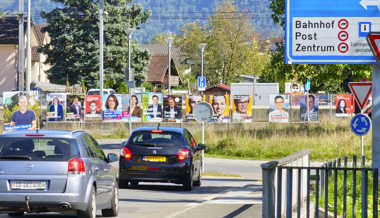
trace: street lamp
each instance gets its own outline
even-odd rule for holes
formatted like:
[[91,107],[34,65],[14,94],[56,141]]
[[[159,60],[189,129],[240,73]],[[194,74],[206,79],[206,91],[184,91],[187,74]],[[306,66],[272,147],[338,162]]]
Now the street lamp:
[[[203,77],[203,62],[204,50],[207,44],[205,43],[201,43],[200,42],[199,47],[201,50],[201,77]],[[203,91],[201,91],[201,95],[203,95]]]
[[[131,37],[135,29],[131,28],[127,28],[123,30],[128,37],[128,70],[129,78],[135,78],[133,77],[135,76],[131,77],[130,73],[131,75],[132,71],[134,73],[131,69],[131,52],[130,45]],[[131,121],[132,117],[131,113],[129,113],[129,133],[131,136],[132,130],[132,125]],[[128,87],[129,95],[129,99],[130,109],[132,108],[131,102],[132,98],[132,93],[131,88],[133,87]],[[130,111],[132,110],[128,110]]]
[[168,45],[168,93],[170,96],[170,82],[171,66],[171,59],[170,55],[171,57],[170,50],[172,41],[173,43],[174,38],[172,37],[169,37],[165,38],[165,40]]
[[131,58],[130,45],[131,37],[133,33],[136,30],[132,28],[126,28],[128,29],[124,29],[125,34],[128,36],[128,68],[131,68]]

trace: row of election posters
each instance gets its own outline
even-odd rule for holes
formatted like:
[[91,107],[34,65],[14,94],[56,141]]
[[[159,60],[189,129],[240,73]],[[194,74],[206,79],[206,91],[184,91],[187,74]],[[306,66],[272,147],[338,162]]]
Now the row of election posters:
[[[270,95],[269,122],[289,122],[290,97],[289,95]],[[318,114],[318,101],[319,95],[299,95],[300,109],[300,122],[314,122],[318,122],[319,119]]]
[[232,122],[252,122],[252,95],[232,95],[232,114],[230,115],[229,107],[230,103],[230,95],[209,95],[207,100],[205,95],[186,95],[186,122],[195,122],[196,120],[193,114],[193,109],[198,103],[203,102],[209,102],[213,109],[213,115],[210,121],[211,122],[228,123],[230,119],[230,116],[232,116]]

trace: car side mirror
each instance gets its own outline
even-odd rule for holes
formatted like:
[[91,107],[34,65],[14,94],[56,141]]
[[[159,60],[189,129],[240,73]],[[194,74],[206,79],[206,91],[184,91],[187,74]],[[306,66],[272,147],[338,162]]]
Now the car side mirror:
[[202,143],[198,144],[197,149],[200,150],[205,150],[206,149],[206,145],[204,144],[200,144]]
[[113,153],[109,153],[107,157],[109,164],[110,162],[114,162],[118,161],[119,158],[118,155],[117,155]]

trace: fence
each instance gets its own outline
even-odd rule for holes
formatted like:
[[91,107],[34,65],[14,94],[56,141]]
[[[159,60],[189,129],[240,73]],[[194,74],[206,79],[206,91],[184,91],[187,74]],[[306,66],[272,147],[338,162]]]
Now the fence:
[[[277,189],[286,183],[286,181],[281,179],[277,179],[278,167],[293,166],[306,167],[310,166],[310,149],[306,149],[299,152],[277,160],[261,164],[262,172],[263,199],[262,210],[262,214],[263,218],[271,217],[275,217],[276,205],[276,193],[282,197],[286,197],[286,192]],[[296,186],[299,184],[293,184],[293,191],[298,190],[298,187],[300,187],[301,192],[298,192],[304,197],[306,197],[307,188],[306,186]],[[280,206],[277,203],[277,205],[284,214],[285,205]],[[301,184],[306,184],[306,175],[303,175],[302,179],[303,183]],[[298,203],[294,200],[291,205],[295,205]]]
[[[338,180],[339,174],[343,174],[343,201],[343,218],[348,215],[347,207],[348,187],[348,172],[352,171],[352,217],[355,217],[357,207],[356,202],[357,197],[356,192],[357,179],[356,178],[357,172],[360,171],[362,175],[361,188],[361,205],[362,211],[361,215],[363,218],[368,217],[368,191],[369,173],[372,173],[373,190],[372,213],[374,218],[378,218],[378,169],[365,168],[365,157],[362,158],[362,166],[359,168],[356,163],[356,155],[353,159],[352,167],[348,167],[347,157],[344,157],[344,167],[341,167],[341,163],[340,158],[331,162],[325,163],[323,167],[306,167],[284,166],[279,166],[277,172],[277,204],[276,213],[277,217],[281,217],[284,215],[284,211],[282,207],[284,204],[282,191],[283,183],[283,171],[286,171],[286,180],[285,217],[292,217],[294,202],[293,196],[294,192],[293,188],[297,187],[296,194],[296,211],[297,217],[301,217],[302,211],[306,211],[306,216],[307,218],[314,214],[314,217],[319,217],[319,198],[324,199],[324,217],[329,217],[327,208],[329,207],[329,180],[333,178],[334,199],[333,208],[334,217],[337,217],[338,195]],[[315,170],[315,187],[314,191],[315,195],[315,208],[314,208],[310,208],[310,190],[311,192],[310,174],[311,170]],[[306,205],[303,204],[303,193],[300,188],[304,186],[307,186]],[[301,179],[305,173],[306,175],[306,184],[302,184]],[[296,180],[296,186],[292,182]],[[310,210],[314,209],[314,212]]]

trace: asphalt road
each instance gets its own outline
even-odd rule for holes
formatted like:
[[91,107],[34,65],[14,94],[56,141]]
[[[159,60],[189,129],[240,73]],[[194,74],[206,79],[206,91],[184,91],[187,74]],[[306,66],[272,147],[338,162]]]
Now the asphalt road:
[[[223,217],[227,218],[234,217],[242,218],[247,217],[262,217],[262,201],[262,189],[260,180],[261,174],[260,161],[235,160],[214,158],[205,158],[205,172],[217,172],[233,174],[242,176],[241,178],[223,177],[205,177],[203,178],[201,187],[194,187],[193,191],[187,192],[182,190],[182,185],[163,183],[141,183],[137,186],[132,186],[128,189],[120,189],[120,207],[118,217],[141,218],[186,218],[201,217],[216,218]],[[119,154],[121,149],[120,140],[98,140],[105,152]],[[59,216],[62,217],[75,217],[75,215],[64,215],[51,213],[49,214],[26,214],[25,217],[37,218],[42,217],[51,218]],[[5,214],[1,214],[0,218],[9,217]],[[101,217],[101,211],[98,211],[98,216]],[[117,168],[117,163],[112,164]]]

